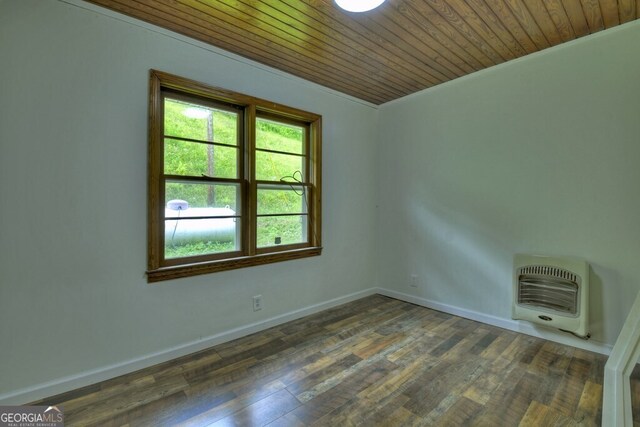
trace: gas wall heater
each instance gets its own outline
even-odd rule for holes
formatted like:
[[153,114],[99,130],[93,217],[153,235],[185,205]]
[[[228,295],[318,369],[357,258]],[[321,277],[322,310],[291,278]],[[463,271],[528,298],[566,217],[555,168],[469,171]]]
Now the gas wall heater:
[[589,284],[589,266],[585,261],[568,258],[560,258],[544,256],[517,254],[514,258],[514,298],[512,310],[512,319],[524,320],[551,327],[557,328],[585,339],[591,338],[588,330]]

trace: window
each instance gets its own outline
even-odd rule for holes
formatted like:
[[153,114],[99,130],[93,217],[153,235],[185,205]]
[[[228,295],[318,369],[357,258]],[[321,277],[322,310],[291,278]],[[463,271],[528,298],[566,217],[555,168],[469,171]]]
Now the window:
[[151,282],[318,255],[321,251],[321,116],[152,70],[150,88],[148,242],[148,278]]

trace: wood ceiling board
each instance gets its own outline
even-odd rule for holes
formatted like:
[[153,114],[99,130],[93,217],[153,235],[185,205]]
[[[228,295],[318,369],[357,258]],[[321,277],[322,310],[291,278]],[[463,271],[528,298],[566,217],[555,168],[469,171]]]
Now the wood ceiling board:
[[271,2],[281,5],[286,5],[291,13],[297,17],[300,15],[308,18],[299,17],[300,21],[304,20],[340,43],[348,47],[353,51],[357,52],[357,58],[372,64],[377,63],[381,70],[387,70],[380,75],[392,81],[401,81],[401,84],[410,91],[421,90],[422,86],[416,83],[414,79],[406,75],[410,70],[405,61],[395,55],[384,55],[380,53],[378,47],[369,39],[353,31],[344,23],[336,20],[332,20],[329,16],[321,13],[314,9],[307,6],[301,0],[271,0]]
[[505,0],[511,11],[516,17],[531,39],[535,43],[539,51],[550,46],[550,45],[546,37],[540,28],[524,2],[520,0]]
[[470,42],[479,48],[496,64],[504,62],[504,59],[488,44],[480,37],[476,31],[463,20],[461,16],[456,13],[444,0],[429,0],[425,2],[428,4],[453,26],[457,28]]
[[462,19],[470,27],[480,36],[482,40],[490,46],[493,50],[499,54],[502,60],[507,60],[515,58],[515,56],[496,34],[472,8],[463,0],[447,0],[450,6]]
[[446,59],[457,68],[457,72],[461,75],[467,74],[477,70],[469,62],[475,63],[474,59],[448,38],[431,26],[422,24],[416,12],[399,3],[395,10],[386,16],[405,31],[411,34],[417,34],[423,43],[428,46],[432,46],[437,52],[445,52]]
[[467,0],[469,5],[493,31],[515,57],[521,56],[527,53],[524,49],[484,0]]
[[636,15],[636,0],[618,0],[618,3],[620,11],[620,22],[625,23],[634,20]]
[[[379,89],[395,92],[398,96],[404,93],[391,85],[380,84],[381,79],[379,79],[381,64],[368,64],[345,45],[337,49],[333,44],[328,42],[328,38],[315,30],[313,25],[302,25],[303,30],[297,29],[296,20],[264,2],[245,2],[218,0],[222,6],[235,4],[236,9],[230,9],[241,13],[235,16],[239,19],[244,19],[242,13],[246,13],[250,18],[264,25],[264,29],[297,46],[302,46],[302,51],[308,52],[313,60],[323,61],[327,66],[335,65],[339,67],[340,75],[345,73],[359,75],[361,80]],[[354,63],[353,58],[359,59],[359,65]],[[315,52],[322,52],[321,56],[315,56]],[[352,52],[346,55],[344,50]]]
[[[260,13],[255,9],[246,4],[236,1],[216,0],[215,7],[197,0],[180,0],[180,2],[212,17],[219,16],[226,22],[244,32],[257,34],[265,40],[265,49],[277,45],[298,55],[306,60],[312,67],[316,67],[321,70],[326,70],[329,77],[343,80],[347,85],[351,79],[342,78],[342,76],[355,75],[362,80],[375,91],[386,97],[401,94],[388,87],[384,87],[378,84],[364,68],[350,71],[338,58],[333,57],[330,49],[316,49],[314,41],[299,34],[294,34],[283,29],[285,25],[264,13]],[[374,75],[378,72],[372,69],[368,71]],[[246,27],[250,23],[250,32]]]
[[619,25],[620,24],[619,13],[619,7],[617,1],[605,0],[600,0],[600,7],[603,17],[605,27],[608,28]]
[[580,0],[562,0],[562,3],[566,12],[571,23],[572,28],[577,37],[581,37],[590,33],[590,30],[584,14]]
[[416,60],[431,68],[435,72],[437,77],[442,81],[447,81],[465,74],[447,58],[449,52],[438,52],[428,44],[430,37],[426,37],[422,34],[417,37],[401,26],[386,18],[382,9],[379,13],[371,17],[362,15],[354,17],[357,20],[363,20],[377,33],[381,34],[395,45],[397,49],[401,49],[414,56]]
[[[380,95],[379,91],[363,91],[361,86],[353,86],[353,80],[343,80],[343,75],[333,75],[324,73],[325,69],[317,67],[315,62],[270,41],[264,39],[255,34],[243,32],[238,28],[223,21],[217,21],[215,25],[199,28],[196,24],[190,23],[186,25],[176,26],[165,20],[159,18],[148,21],[164,27],[249,58],[273,67],[282,69],[281,64],[285,62],[288,64],[287,72],[323,85],[374,103],[384,102],[384,98]],[[132,10],[128,5],[134,2],[129,2],[120,5],[122,10]],[[153,3],[153,0],[139,0],[138,2],[149,2]],[[199,18],[191,17],[191,21]],[[206,22],[212,19],[210,16]]]
[[563,42],[569,41],[575,39],[576,36],[568,16],[561,1],[559,0],[545,0],[546,7],[553,22],[556,27],[562,41]]
[[485,0],[487,4],[505,25],[523,48],[526,53],[532,53],[538,51],[538,48],[526,31],[520,24],[518,20],[511,10],[503,0]]
[[388,0],[375,10],[365,13],[351,13],[339,9],[332,0],[85,0],[90,2],[162,27],[366,101],[381,104],[503,62],[608,28],[640,18],[640,0]]
[[417,13],[416,19],[420,21],[422,26],[427,27],[432,31],[440,31],[453,42],[459,46],[479,63],[480,68],[488,67],[495,64],[490,58],[464,36],[465,35],[452,25],[443,17],[423,0],[405,0],[405,4],[410,5],[413,10]]
[[596,32],[604,29],[604,24],[603,19],[598,0],[581,0],[583,10],[588,24],[590,28],[590,32]]
[[545,5],[542,0],[527,0],[526,3],[527,7],[531,13],[539,27],[541,29],[550,45],[553,46],[559,44],[563,41],[556,26],[550,16],[546,6]]
[[[375,49],[377,49],[385,54],[391,53],[396,56],[402,59],[411,72],[433,85],[447,81],[441,77],[436,76],[432,69],[419,62],[412,53],[408,53],[403,49],[399,49],[389,40],[383,37],[372,28],[367,27],[356,20],[352,17],[332,6],[323,8],[322,12],[326,14],[335,20],[343,22],[356,33],[372,41],[376,45]],[[300,0],[301,2],[310,3],[317,3],[317,1],[311,0]]]
[[[393,86],[406,93],[416,90],[417,86],[410,80],[405,79],[403,74],[384,72],[394,65],[391,61],[381,55],[375,55],[376,52],[362,46],[345,37],[338,31],[327,31],[330,27],[323,25],[312,17],[304,14],[295,8],[290,7],[280,0],[272,0],[267,2],[270,7],[281,12],[279,19],[302,32],[308,32],[309,36],[314,38],[330,47],[342,59],[352,63],[354,58],[359,62],[363,62],[373,69],[377,78],[391,82]],[[339,25],[334,22],[334,26]]]

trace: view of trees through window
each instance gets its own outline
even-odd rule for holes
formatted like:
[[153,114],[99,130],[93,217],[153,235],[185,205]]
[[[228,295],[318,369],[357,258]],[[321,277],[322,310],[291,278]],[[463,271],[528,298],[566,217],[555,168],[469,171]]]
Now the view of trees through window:
[[[243,193],[241,167],[245,155],[241,144],[242,112],[231,108],[217,108],[165,97],[164,111],[165,235],[165,258],[175,258],[235,251],[240,249]],[[258,183],[255,198],[257,202],[256,247],[265,247],[307,242],[307,192],[301,183],[306,182],[306,127],[259,116],[256,123],[255,177]]]

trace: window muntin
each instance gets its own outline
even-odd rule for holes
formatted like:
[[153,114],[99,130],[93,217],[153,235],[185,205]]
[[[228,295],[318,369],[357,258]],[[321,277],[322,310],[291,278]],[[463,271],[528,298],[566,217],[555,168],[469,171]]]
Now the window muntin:
[[246,96],[214,88],[164,73],[152,71],[150,107],[149,233],[149,282],[320,254],[320,116]]

